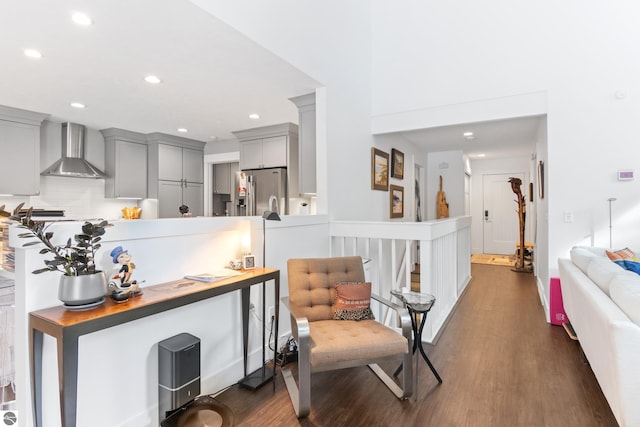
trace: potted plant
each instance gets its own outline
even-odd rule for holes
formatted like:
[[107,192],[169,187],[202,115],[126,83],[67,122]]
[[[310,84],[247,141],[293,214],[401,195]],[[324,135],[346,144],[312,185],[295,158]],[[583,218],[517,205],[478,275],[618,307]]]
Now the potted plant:
[[60,280],[58,298],[69,308],[77,308],[98,305],[104,301],[104,297],[107,292],[107,282],[105,274],[95,266],[95,254],[101,247],[100,241],[105,233],[105,228],[112,225],[105,220],[94,223],[86,221],[82,226],[80,234],[68,239],[64,245],[57,245],[52,242],[53,232],[47,230],[50,224],[32,219],[32,207],[21,214],[22,203],[14,211],[10,218],[20,223],[17,227],[28,230],[17,237],[35,239],[26,243],[22,247],[44,244],[44,248],[39,251],[41,255],[50,254],[54,257],[44,261],[45,267],[32,271],[36,274],[52,271],[57,271],[63,273]]

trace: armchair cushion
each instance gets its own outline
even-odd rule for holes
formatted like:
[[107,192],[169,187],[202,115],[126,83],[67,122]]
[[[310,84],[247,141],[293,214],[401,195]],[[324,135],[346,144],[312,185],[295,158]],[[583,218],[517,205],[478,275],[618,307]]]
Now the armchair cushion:
[[339,282],[364,282],[365,280],[361,257],[355,256],[351,257],[329,258],[315,258],[292,260],[288,260],[288,273],[289,293],[292,312],[298,317],[305,317],[311,322],[319,320],[326,320],[333,319],[335,310],[334,304],[336,295],[335,284]]
[[348,361],[373,359],[400,354],[408,353],[407,339],[398,333],[374,320],[353,321],[349,320],[340,321],[340,327],[336,327],[336,320],[323,320],[309,323],[312,339],[310,361],[313,371],[322,370],[326,366],[330,366]]
[[357,321],[364,320],[371,320],[375,319],[374,315],[370,308],[371,294],[371,282],[341,282],[335,284],[336,294],[334,305],[335,310],[333,318],[336,320],[353,320]]

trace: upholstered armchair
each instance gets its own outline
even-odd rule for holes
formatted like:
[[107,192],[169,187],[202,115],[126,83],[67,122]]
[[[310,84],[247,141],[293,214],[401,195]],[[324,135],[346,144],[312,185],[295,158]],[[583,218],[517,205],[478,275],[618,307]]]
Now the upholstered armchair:
[[[412,376],[412,343],[411,320],[405,308],[371,293],[371,298],[395,310],[400,320],[402,335],[373,319],[357,320],[335,320],[336,312],[340,314],[336,284],[341,291],[346,286],[366,282],[361,257],[348,257],[301,259],[288,259],[288,277],[289,297],[281,299],[291,314],[292,333],[298,345],[297,383],[288,365],[281,369],[296,415],[300,418],[309,415],[311,403],[311,373],[367,365],[399,399],[405,399],[411,395],[413,389]],[[402,360],[403,368],[399,385],[377,364],[387,360]]]

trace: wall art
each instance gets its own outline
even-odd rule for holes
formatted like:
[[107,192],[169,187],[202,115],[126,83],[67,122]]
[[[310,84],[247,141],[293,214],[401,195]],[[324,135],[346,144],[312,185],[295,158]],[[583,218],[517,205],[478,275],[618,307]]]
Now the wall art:
[[373,191],[374,190],[388,191],[389,181],[389,154],[373,147],[372,149],[371,183]]

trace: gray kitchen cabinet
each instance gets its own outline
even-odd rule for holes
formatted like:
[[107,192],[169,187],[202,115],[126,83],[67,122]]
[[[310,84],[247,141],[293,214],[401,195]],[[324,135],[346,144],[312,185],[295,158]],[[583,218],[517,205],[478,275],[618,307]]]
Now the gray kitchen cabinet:
[[195,150],[187,148],[183,148],[182,165],[183,177],[187,182],[202,183],[204,182],[204,169],[203,150]]
[[105,171],[107,175],[105,179],[105,198],[142,199],[147,198],[148,171],[147,164],[147,146],[145,135],[121,129],[111,128],[101,130],[105,140]]
[[240,163],[242,170],[253,169],[258,169],[276,167],[287,167],[287,153],[288,137],[284,136],[279,136],[264,138],[254,140],[242,141],[240,145],[241,146]]
[[223,163],[221,164],[214,164],[213,169],[213,184],[215,194],[231,194],[230,163]]
[[259,169],[277,167],[287,167],[288,197],[295,197],[299,194],[298,187],[298,126],[292,123],[280,124],[233,132],[240,142],[240,160],[239,164],[240,170]]
[[289,99],[297,106],[299,113],[299,133],[298,146],[299,160],[298,189],[300,194],[307,195],[313,195],[317,192],[316,177],[316,94],[314,92]]
[[160,218],[180,217],[179,206],[183,204],[189,206],[190,212],[193,216],[202,216],[204,212],[204,194],[203,190],[204,172],[203,151],[205,142],[159,133],[146,134],[149,151],[149,166],[148,170],[149,184],[149,198],[158,198],[158,213]]
[[193,216],[204,216],[204,202],[203,198],[204,192],[204,187],[202,183],[187,182],[183,188],[182,196],[183,198],[182,203],[189,206],[190,212]]
[[233,194],[235,190],[235,175],[239,168],[239,162],[232,162],[230,163],[213,164],[213,180],[214,194]]
[[177,146],[162,144],[158,144],[158,179],[170,181],[183,181],[182,148]]
[[258,169],[262,168],[262,139],[255,139],[257,140],[240,141],[240,164],[241,170],[252,169]]
[[183,188],[182,187],[182,183],[178,181],[166,181],[162,180],[158,182],[158,218],[165,218],[180,217],[179,206],[183,204],[182,199]]
[[0,194],[11,195],[39,195],[40,181],[40,128],[43,122],[48,115],[4,106],[0,106]]

